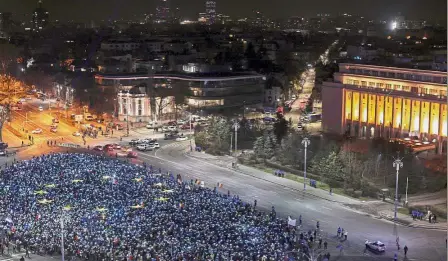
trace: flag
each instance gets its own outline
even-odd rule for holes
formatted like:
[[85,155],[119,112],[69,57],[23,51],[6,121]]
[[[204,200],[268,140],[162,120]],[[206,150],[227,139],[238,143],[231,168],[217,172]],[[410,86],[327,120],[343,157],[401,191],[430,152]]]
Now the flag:
[[166,193],[172,193],[175,191],[171,189],[172,190],[164,190],[161,192]]
[[292,218],[288,216],[288,225],[292,226],[296,226],[296,219],[290,219]]
[[12,219],[10,217],[6,217],[8,218],[5,218],[5,221],[9,223],[13,223]]
[[40,220],[41,219],[41,215],[39,213],[36,217],[36,220]]

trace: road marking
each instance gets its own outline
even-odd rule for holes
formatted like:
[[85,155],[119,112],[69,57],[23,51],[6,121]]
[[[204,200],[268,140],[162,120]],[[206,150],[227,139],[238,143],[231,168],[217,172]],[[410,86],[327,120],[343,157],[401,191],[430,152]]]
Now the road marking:
[[332,209],[324,206],[322,208],[332,211]]

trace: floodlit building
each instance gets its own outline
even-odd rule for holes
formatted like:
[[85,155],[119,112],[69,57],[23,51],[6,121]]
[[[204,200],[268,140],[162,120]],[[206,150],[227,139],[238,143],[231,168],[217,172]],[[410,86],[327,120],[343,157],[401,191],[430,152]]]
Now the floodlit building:
[[184,92],[185,94],[185,102],[190,108],[197,109],[211,110],[229,108],[237,108],[245,105],[258,104],[263,104],[263,93],[265,85],[265,76],[254,73],[235,73],[231,72],[209,73],[166,72],[156,72],[152,74],[131,73],[113,74],[99,74],[95,75],[95,81],[97,85],[103,88],[112,87],[118,87],[121,89],[129,89],[139,84],[146,83],[149,79],[156,88],[166,88]]
[[215,1],[210,0],[205,2],[206,8],[205,7],[206,15],[206,22],[209,24],[214,24],[216,20],[216,1]]
[[324,82],[322,88],[323,113],[322,111],[323,130],[330,133],[345,134],[357,137],[373,138],[378,137],[412,139],[435,143],[440,152],[446,149],[447,131],[447,73],[443,72],[357,64],[342,63],[332,82]]

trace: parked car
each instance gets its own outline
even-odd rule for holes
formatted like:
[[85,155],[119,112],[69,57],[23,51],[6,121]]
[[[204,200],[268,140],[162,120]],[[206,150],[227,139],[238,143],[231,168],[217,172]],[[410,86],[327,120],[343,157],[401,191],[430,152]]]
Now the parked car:
[[166,132],[170,131],[169,128],[169,126],[163,126],[162,128],[162,132]]
[[0,150],[0,156],[6,156],[7,153],[6,150]]
[[176,126],[177,124],[177,122],[175,121],[170,121],[170,123],[169,121],[167,125],[172,126]]
[[43,107],[41,106],[39,106],[38,109],[39,111],[43,111]]
[[113,144],[105,144],[103,149],[106,151],[113,151],[114,149],[114,148]]
[[94,147],[93,150],[98,151],[103,151],[103,146],[99,145],[98,145]]
[[59,119],[57,118],[53,118],[52,121],[54,123],[59,123]]
[[72,135],[76,137],[81,136],[81,133],[79,132],[74,132]]
[[113,144],[113,148],[117,150],[121,149],[121,146],[119,144],[115,143]]
[[42,129],[39,128],[34,130],[33,129],[32,134],[39,134],[43,132]]
[[168,130],[171,131],[176,131],[177,130],[177,126],[171,125],[172,126],[168,126]]
[[159,143],[156,142],[152,145],[154,145],[154,148],[160,148],[160,147]]
[[372,241],[366,240],[365,244],[366,248],[367,249],[371,250],[373,252],[380,253],[384,253],[386,249],[385,244],[379,241]]
[[182,125],[187,124],[187,121],[185,120],[181,120],[183,119],[177,121],[177,125]]
[[57,127],[51,127],[50,130],[50,132],[56,133],[57,131]]
[[153,129],[157,127],[158,125],[158,123],[156,122],[150,121],[146,126],[147,129]]
[[137,158],[138,156],[139,155],[135,152],[129,152],[127,155],[128,158]]
[[[185,124],[180,127],[183,131],[184,130],[190,129],[190,126],[187,124]],[[192,123],[191,125],[191,129],[194,129],[194,125]]]

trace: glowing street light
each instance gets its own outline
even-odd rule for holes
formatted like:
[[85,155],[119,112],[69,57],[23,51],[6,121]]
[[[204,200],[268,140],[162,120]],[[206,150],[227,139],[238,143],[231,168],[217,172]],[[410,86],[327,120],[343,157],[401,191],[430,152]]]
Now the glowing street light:
[[395,197],[395,205],[394,218],[395,222],[397,221],[397,217],[398,199],[398,185],[399,173],[399,169],[403,167],[403,163],[402,160],[397,158],[393,163],[393,167],[396,168],[396,180]]
[[310,144],[310,142],[309,138],[305,137],[302,141],[303,142],[301,142],[304,147],[305,147],[304,154],[304,190],[306,190],[306,174],[307,168],[306,169],[307,164],[306,166],[307,160],[307,148]]

